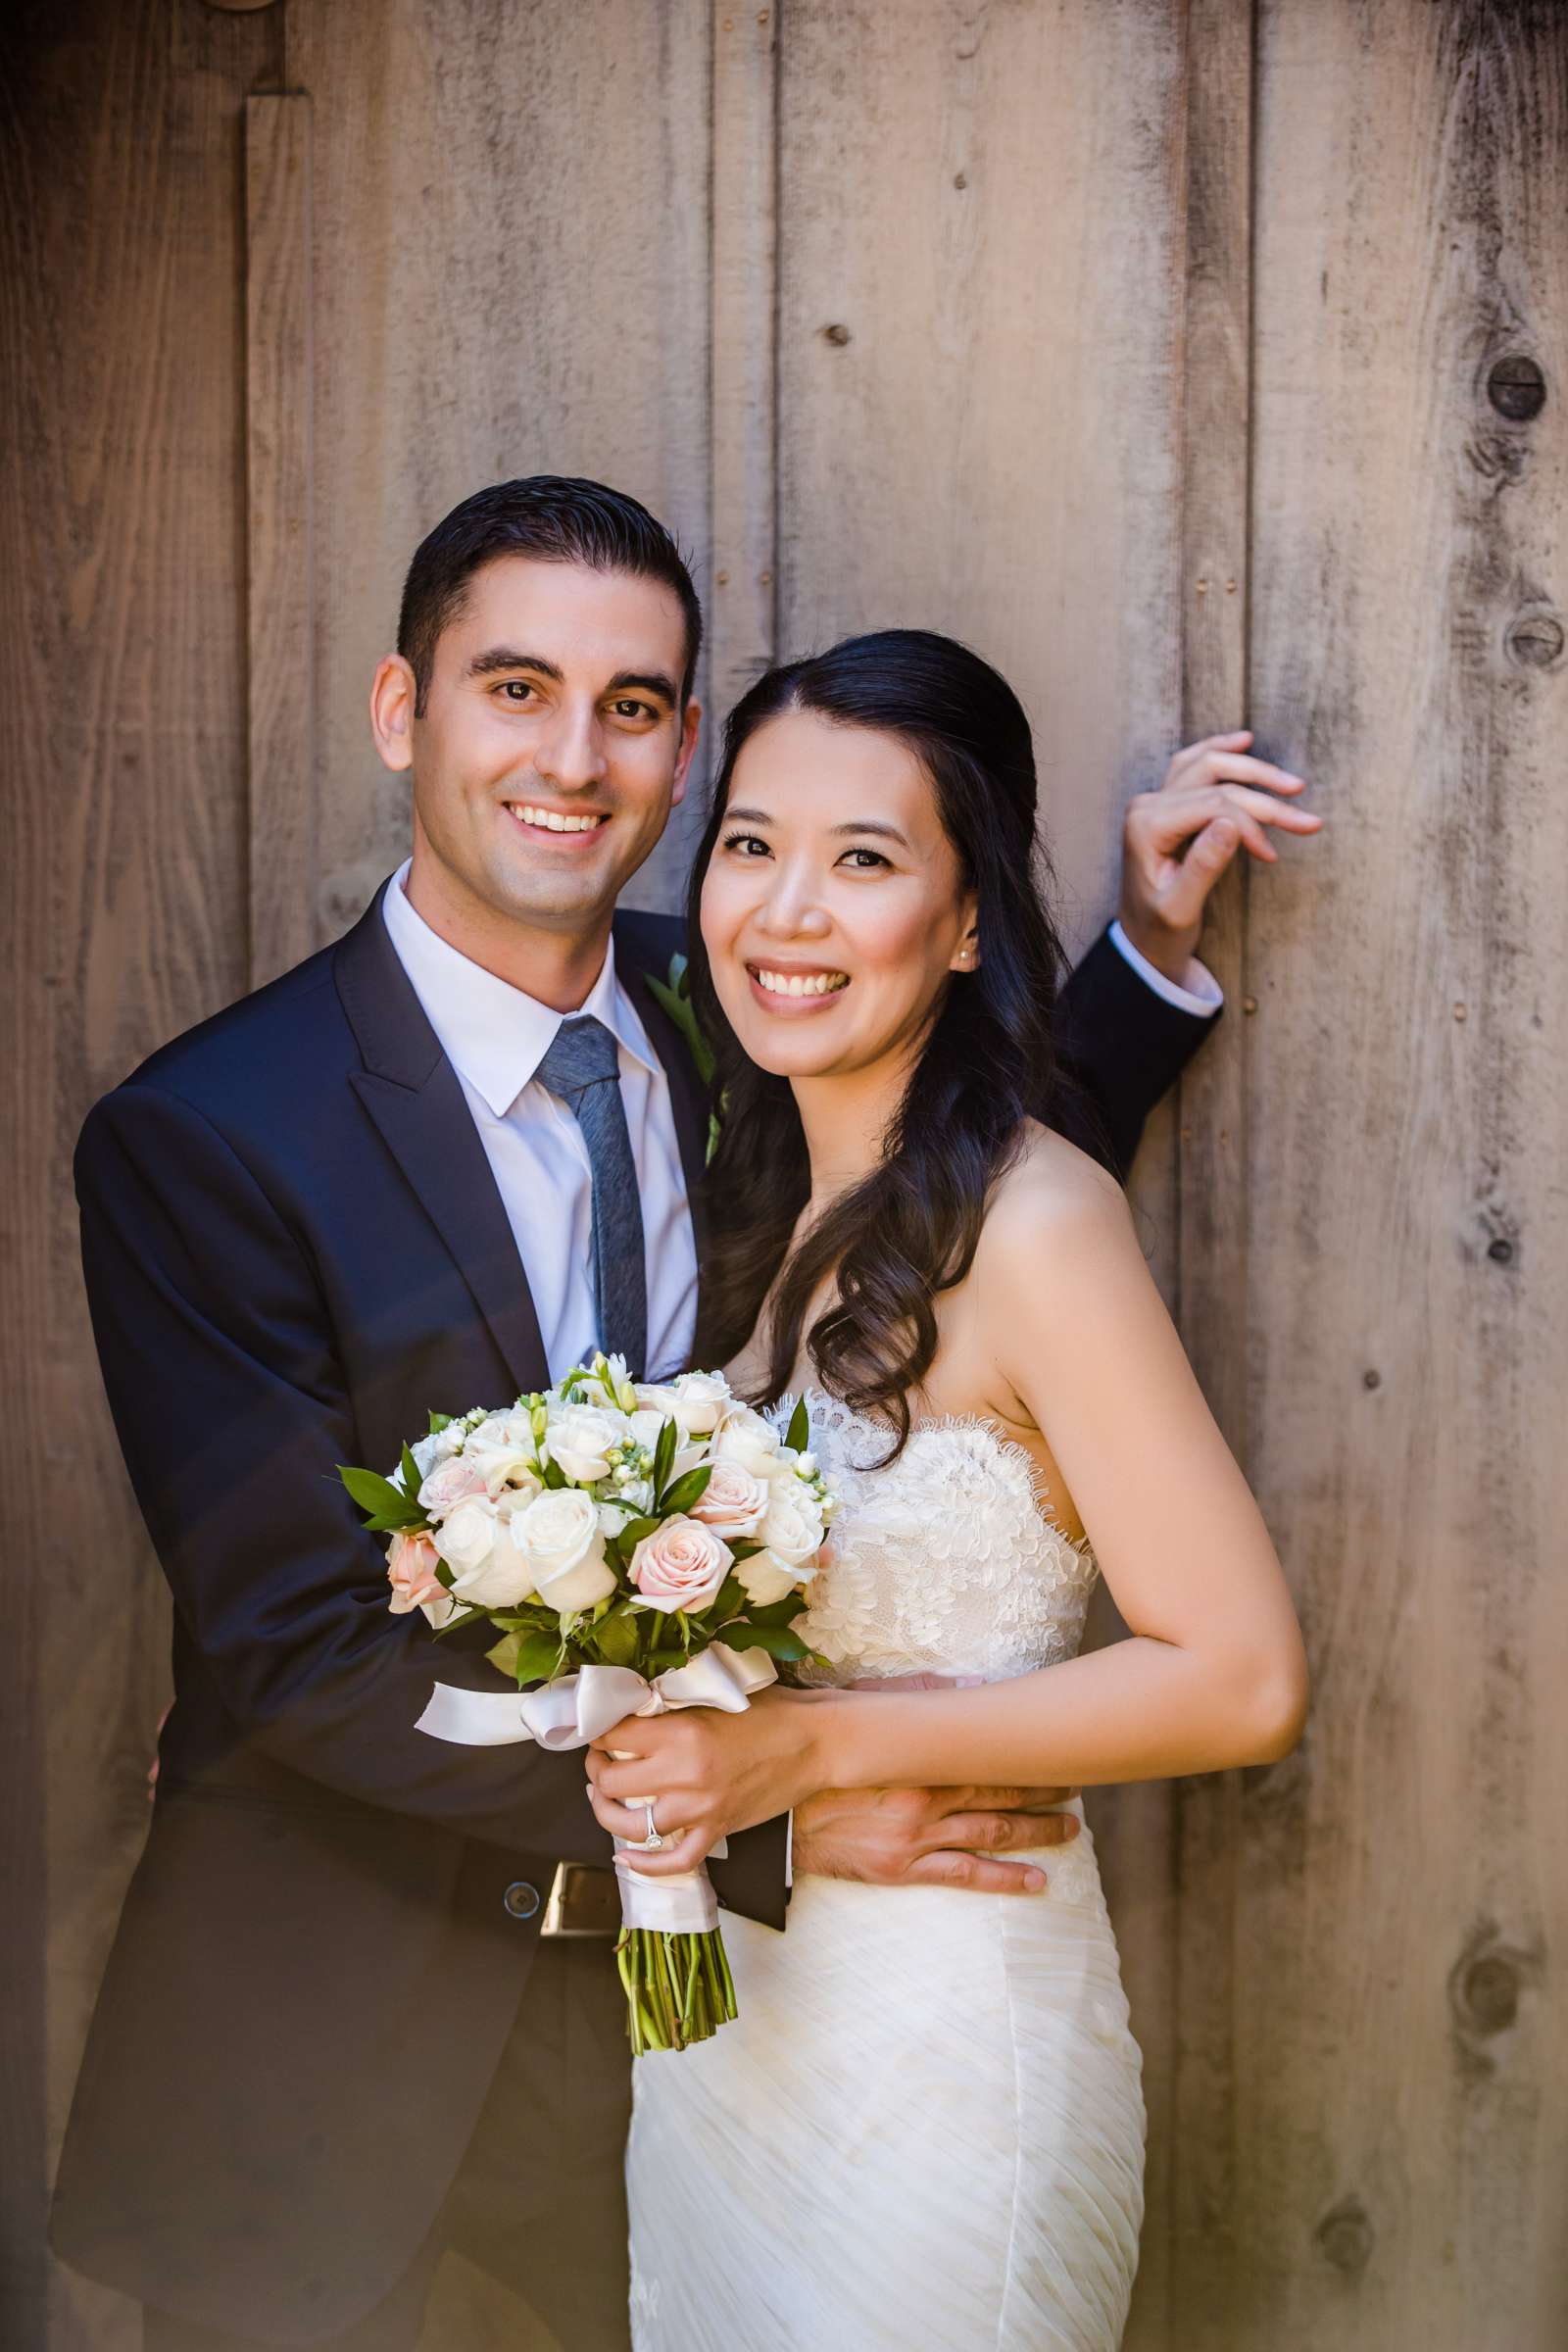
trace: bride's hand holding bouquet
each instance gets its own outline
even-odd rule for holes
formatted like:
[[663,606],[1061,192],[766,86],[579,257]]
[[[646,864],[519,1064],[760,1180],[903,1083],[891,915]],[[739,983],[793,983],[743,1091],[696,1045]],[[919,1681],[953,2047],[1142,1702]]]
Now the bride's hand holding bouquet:
[[[482,1620],[501,1635],[488,1656],[515,1685],[514,1692],[478,1692],[438,1683],[417,1729],[466,1745],[535,1741],[556,1751],[589,1747],[636,1719],[686,1710],[735,1717],[808,1647],[794,1628],[836,1502],[807,1448],[804,1409],[782,1441],[767,1421],[732,1397],[722,1375],[691,1371],[664,1385],[632,1383],[621,1360],[601,1355],[549,1391],[519,1398],[512,1409],[430,1416],[429,1432],[404,1449],[390,1479],[358,1467],[339,1471],[371,1530],[388,1535],[389,1608],[422,1611],[438,1635]],[[734,1996],[704,1855],[720,1850],[721,1824],[682,1822],[680,1839],[662,1837],[648,1796],[634,1802],[615,1842],[625,1931],[617,1946],[634,2052],[685,2046],[735,2016]],[[636,1848],[660,1868],[633,1875],[628,1856]]]

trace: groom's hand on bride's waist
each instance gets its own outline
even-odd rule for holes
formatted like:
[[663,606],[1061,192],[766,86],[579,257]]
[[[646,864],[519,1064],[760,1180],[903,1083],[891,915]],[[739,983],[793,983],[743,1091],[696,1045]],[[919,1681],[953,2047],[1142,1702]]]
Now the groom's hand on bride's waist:
[[952,1788],[825,1789],[795,1809],[793,1874],[852,1879],[879,1885],[940,1885],[995,1893],[1038,1893],[1048,1882],[1040,1867],[1004,1859],[1004,1855],[1064,1844],[1079,1833],[1076,1815],[1051,1811],[1078,1793],[1076,1789],[968,1787]]

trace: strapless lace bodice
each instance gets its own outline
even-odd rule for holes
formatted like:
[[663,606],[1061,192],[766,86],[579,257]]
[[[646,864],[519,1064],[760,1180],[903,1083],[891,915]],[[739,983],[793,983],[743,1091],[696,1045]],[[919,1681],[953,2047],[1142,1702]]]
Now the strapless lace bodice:
[[[877,1466],[889,1444],[886,1427],[815,1390],[806,1392],[813,1451],[842,1500],[798,1630],[829,1665],[799,1670],[802,1681],[842,1685],[859,1677],[930,1672],[1002,1681],[1077,1654],[1098,1568],[1087,1544],[1075,1544],[1051,1519],[1042,1475],[1026,1451],[978,1415],[916,1423],[903,1453],[885,1468]],[[786,1428],[794,1402],[786,1397],[772,1416]]]

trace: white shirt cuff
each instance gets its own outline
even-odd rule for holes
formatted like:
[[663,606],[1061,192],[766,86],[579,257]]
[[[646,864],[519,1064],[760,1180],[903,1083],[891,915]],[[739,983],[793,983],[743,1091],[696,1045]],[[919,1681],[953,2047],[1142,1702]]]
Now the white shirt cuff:
[[786,1889],[791,1888],[793,1884],[793,1809],[786,1815],[786,1845],[784,1869],[784,1882]]
[[1136,973],[1158,997],[1178,1009],[1200,1018],[1212,1018],[1223,1004],[1223,992],[1205,965],[1196,956],[1190,958],[1185,977],[1187,985],[1175,983],[1146,958],[1127,937],[1118,919],[1109,925],[1109,936],[1115,948]]

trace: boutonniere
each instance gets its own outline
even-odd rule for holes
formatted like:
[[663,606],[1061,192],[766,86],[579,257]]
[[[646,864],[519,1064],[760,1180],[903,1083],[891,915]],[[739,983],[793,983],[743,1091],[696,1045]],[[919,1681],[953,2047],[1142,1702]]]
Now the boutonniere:
[[[648,983],[652,993],[684,1038],[704,1088],[711,1089],[716,1073],[716,1057],[701,1027],[692,999],[688,956],[676,952],[671,957],[665,982],[648,974]],[[722,1102],[710,1112],[706,1160],[710,1162],[716,1149],[720,1130]]]

